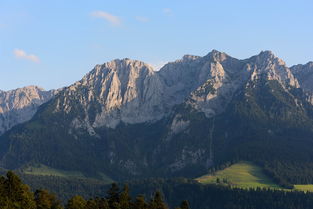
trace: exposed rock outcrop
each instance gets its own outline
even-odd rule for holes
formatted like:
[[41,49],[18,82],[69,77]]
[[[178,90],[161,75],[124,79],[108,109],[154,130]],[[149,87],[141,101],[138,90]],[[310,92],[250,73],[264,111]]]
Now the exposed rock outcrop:
[[26,87],[8,91],[0,91],[0,135],[14,126],[18,124],[26,121],[32,118],[35,113],[40,105],[46,102],[52,98],[56,91],[46,91],[36,86],[28,86]]
[[308,62],[307,64],[303,65],[302,64],[296,65],[291,67],[292,72],[294,75],[298,80],[300,85],[304,90],[312,93],[313,91],[313,62]]

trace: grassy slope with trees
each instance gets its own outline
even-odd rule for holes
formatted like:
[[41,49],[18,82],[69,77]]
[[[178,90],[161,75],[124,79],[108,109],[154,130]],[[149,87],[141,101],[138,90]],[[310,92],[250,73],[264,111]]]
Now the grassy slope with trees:
[[[246,161],[241,161],[234,164],[222,170],[219,170],[213,173],[199,177],[196,180],[203,184],[217,184],[246,189],[253,188],[257,188],[282,189],[286,189],[281,186],[275,183],[275,181],[269,176],[265,174],[264,169],[256,164]],[[294,190],[305,191],[313,191],[313,185],[310,184],[306,185],[294,185]]]
[[[173,208],[180,204],[180,209],[247,209],[245,208],[254,209],[311,209],[313,204],[313,193],[306,193],[297,191],[289,192],[280,190],[264,189],[249,189],[231,188],[212,184],[204,185],[192,180],[184,179],[175,179],[169,180],[159,179],[139,180],[136,182],[130,182],[129,186],[123,186],[123,190],[119,188],[120,185],[114,183],[104,191],[102,195],[93,197],[86,199],[81,196],[75,195],[63,204],[55,195],[46,190],[42,189],[31,192],[30,188],[19,179],[19,177],[12,172],[8,172],[6,176],[0,176],[0,208],[3,209],[97,209],[164,209]],[[130,193],[129,188],[133,191]]]

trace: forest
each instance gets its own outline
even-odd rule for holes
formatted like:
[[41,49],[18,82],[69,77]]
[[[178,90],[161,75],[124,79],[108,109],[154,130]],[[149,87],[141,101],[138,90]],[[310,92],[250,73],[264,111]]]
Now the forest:
[[[126,184],[121,191],[116,183],[113,182],[105,197],[97,197],[86,200],[82,197],[78,195],[72,197],[64,204],[53,194],[46,190],[36,190],[35,192],[31,192],[30,187],[22,182],[18,176],[11,171],[6,174],[7,177],[1,176],[0,181],[0,208],[3,209],[71,209],[168,209],[168,207],[164,201],[162,195],[159,191],[156,191],[153,197],[148,202],[143,195],[139,195],[133,199],[130,196],[128,187]],[[182,201],[181,206],[176,208],[185,209],[189,209],[189,205],[187,201]]]
[[150,179],[134,181],[127,184],[122,184],[112,183],[102,195],[87,198],[82,196],[76,195],[74,191],[72,197],[66,200],[61,200],[53,193],[44,189],[38,189],[34,191],[27,185],[13,172],[9,171],[6,175],[0,177],[0,208],[3,209],[171,209],[189,209],[255,209],[311,209],[313,204],[313,193],[307,193],[295,191],[291,192],[278,190],[262,189],[245,189],[233,188],[216,185],[202,185],[193,180],[183,179]]

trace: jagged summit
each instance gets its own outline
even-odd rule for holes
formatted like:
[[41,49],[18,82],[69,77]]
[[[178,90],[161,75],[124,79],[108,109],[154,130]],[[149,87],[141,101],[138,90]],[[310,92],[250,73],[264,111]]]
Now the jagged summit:
[[105,63],[100,65],[101,64],[96,65],[92,71],[87,74],[87,75],[93,73],[99,73],[99,71],[105,71],[109,70],[118,71],[123,70],[125,71],[133,69],[138,69],[140,70],[145,69],[149,71],[153,72],[153,68],[148,64],[138,60],[134,60],[127,58],[123,58],[125,59],[116,59]]
[[39,86],[33,85],[27,85],[29,86],[25,86],[18,88],[12,89],[5,91],[0,89],[0,92],[9,92],[21,90],[32,90],[30,89],[34,90],[37,89],[35,90],[45,91],[45,89]]
[[269,51],[262,51],[261,53],[248,59],[249,67],[252,72],[251,76],[251,80],[256,80],[262,77],[266,77],[267,80],[276,80],[282,85],[285,87],[292,86],[298,88],[299,88],[299,84],[297,79],[294,76],[289,68],[287,67],[285,62],[281,59],[273,54],[273,52]]
[[230,58],[230,56],[223,52],[221,52],[215,49],[214,49],[205,56],[203,57],[207,57],[213,60],[213,61],[222,62],[228,58]]
[[201,58],[200,56],[186,54],[186,56],[185,54],[181,60],[186,62],[187,61],[191,61]]
[[51,90],[52,91],[47,91],[37,86],[27,86],[25,87],[7,91],[0,91],[0,135],[14,126],[18,124],[26,121],[32,118],[35,113],[40,105],[50,100],[57,91]]
[[[93,127],[106,126],[114,128],[121,122],[130,123],[138,123],[158,120],[166,116],[173,106],[188,101],[198,110],[203,112],[209,117],[222,112],[234,93],[249,80],[253,81],[263,76],[269,80],[276,80],[285,87],[290,86],[299,88],[298,79],[302,84],[302,88],[310,90],[310,73],[313,68],[313,62],[302,65],[293,66],[290,70],[281,59],[274,55],[272,51],[267,50],[247,59],[239,60],[215,49],[204,56],[185,55],[179,60],[167,64],[158,71],[154,71],[150,65],[141,61],[127,58],[113,60],[96,66],[79,81],[60,91],[57,104],[56,111],[71,112],[73,100],[82,106],[86,115],[82,118],[75,120],[74,124],[85,124],[83,126]],[[28,86],[23,88],[7,91],[0,91],[2,98],[2,112],[9,111],[14,108],[23,109],[24,105],[30,105],[34,106],[33,114],[39,105],[51,98],[51,94],[36,86]],[[92,119],[87,117],[93,103],[97,104],[95,115]],[[17,102],[17,97],[25,94],[27,99]],[[29,113],[27,119],[33,115]],[[8,101],[14,101],[8,105]],[[294,72],[297,78],[293,77]],[[11,124],[16,125],[17,121]],[[69,100],[70,96],[74,99]],[[7,107],[5,111],[3,106]]]
[[300,84],[301,88],[308,92],[313,92],[313,62],[309,62],[303,65],[301,64],[293,66],[290,68],[294,75],[298,80]]
[[[174,105],[180,104],[187,100],[196,109],[205,113],[207,117],[211,117],[222,112],[231,100],[234,93],[244,86],[250,80],[254,80],[264,76],[269,80],[277,80],[285,89],[289,86],[298,87],[298,82],[294,77],[283,61],[278,58],[270,51],[263,51],[257,55],[245,60],[239,60],[216,50],[212,50],[209,54],[203,57],[191,55],[186,55],[180,60],[166,64],[160,71],[155,72],[151,66],[145,63],[137,60],[126,59],[117,59],[97,66],[81,80],[72,85],[64,93],[63,98],[72,97],[79,98],[79,102],[85,114],[84,118],[77,118],[73,120],[73,127],[84,127],[90,130],[96,127],[106,126],[114,128],[121,122],[133,124],[136,123],[151,122],[159,120],[168,114]],[[70,112],[72,108],[71,100],[67,99],[65,100],[61,99],[57,102],[56,111],[61,111]],[[94,108],[91,104],[97,104],[97,111],[92,119],[88,117],[88,111]],[[86,89],[81,92],[82,88]]]
[[313,69],[313,62],[311,61],[305,64],[298,64],[290,67],[290,69],[292,69],[294,73],[297,73],[301,71],[309,71]]
[[274,53],[272,52],[274,51],[268,50],[262,50],[259,54],[260,56],[264,55],[262,56],[272,56],[276,57]]

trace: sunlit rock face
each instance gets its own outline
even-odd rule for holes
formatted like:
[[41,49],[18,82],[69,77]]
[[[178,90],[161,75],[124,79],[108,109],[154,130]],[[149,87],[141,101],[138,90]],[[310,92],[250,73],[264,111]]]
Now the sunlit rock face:
[[8,91],[0,91],[0,135],[14,126],[18,124],[26,121],[32,118],[35,113],[40,105],[46,102],[52,98],[56,91],[46,91],[36,86],[29,86],[26,87]]

